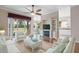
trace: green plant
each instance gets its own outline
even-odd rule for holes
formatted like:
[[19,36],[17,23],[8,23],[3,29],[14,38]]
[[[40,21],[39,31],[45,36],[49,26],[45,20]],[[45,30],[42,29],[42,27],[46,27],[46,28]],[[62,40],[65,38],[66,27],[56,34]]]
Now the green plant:
[[15,32],[14,31],[13,36],[15,36]]
[[19,21],[21,22],[17,22],[19,23],[15,25],[15,27],[16,29],[18,25],[18,28],[24,28],[24,26],[23,22]]

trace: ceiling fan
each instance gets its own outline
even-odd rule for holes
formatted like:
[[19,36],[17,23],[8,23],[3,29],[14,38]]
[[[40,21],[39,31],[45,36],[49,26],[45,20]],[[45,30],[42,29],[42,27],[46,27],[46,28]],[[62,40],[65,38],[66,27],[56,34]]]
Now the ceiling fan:
[[41,15],[43,14],[39,13],[41,10],[42,9],[35,10],[35,5],[32,5],[32,10],[28,9],[29,8],[24,8],[26,9],[33,15]]

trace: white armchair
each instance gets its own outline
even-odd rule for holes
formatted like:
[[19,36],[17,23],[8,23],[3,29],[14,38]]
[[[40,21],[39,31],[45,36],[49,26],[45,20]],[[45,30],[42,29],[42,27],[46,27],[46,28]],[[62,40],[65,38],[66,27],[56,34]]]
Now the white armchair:
[[0,37],[0,53],[8,53],[8,50],[6,44],[4,40],[4,38]]
[[42,42],[38,36],[37,34],[35,38],[34,34],[33,36],[29,36],[24,40],[25,46],[27,46],[31,48],[32,48],[32,52],[34,52],[34,49],[40,47],[41,47],[42,43]]

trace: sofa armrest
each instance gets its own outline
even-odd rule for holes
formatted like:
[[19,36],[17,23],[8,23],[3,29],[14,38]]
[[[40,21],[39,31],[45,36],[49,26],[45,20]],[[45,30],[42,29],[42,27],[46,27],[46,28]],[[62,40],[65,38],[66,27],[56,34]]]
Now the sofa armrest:
[[0,53],[8,53],[8,50],[6,45],[0,45]]
[[65,49],[63,53],[70,53],[74,52],[75,43],[75,39],[73,38],[71,38]]

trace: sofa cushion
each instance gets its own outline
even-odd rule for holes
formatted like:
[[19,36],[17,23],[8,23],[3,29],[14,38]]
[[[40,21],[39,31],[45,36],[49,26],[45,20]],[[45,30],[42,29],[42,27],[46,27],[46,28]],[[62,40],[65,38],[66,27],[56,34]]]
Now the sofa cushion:
[[54,48],[53,53],[62,53],[66,47],[67,44],[66,43],[62,43],[60,44]]

